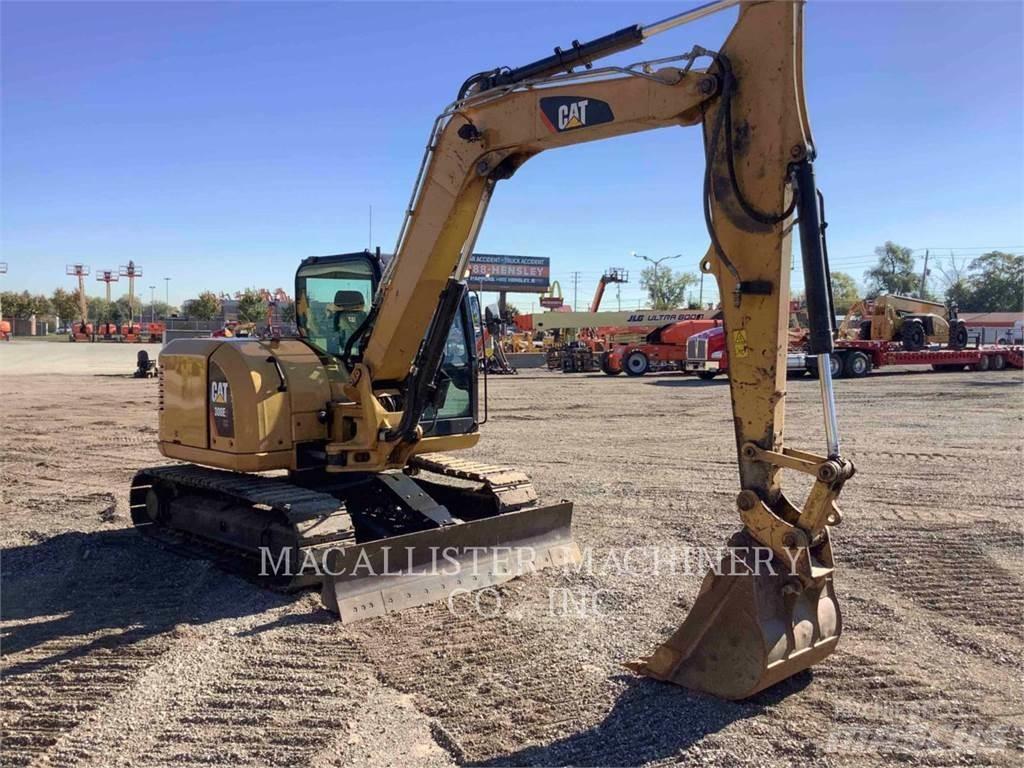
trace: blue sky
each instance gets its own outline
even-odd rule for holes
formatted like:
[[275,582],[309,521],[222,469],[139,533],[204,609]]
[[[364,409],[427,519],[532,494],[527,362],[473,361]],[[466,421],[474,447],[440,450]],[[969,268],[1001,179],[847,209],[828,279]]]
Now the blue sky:
[[[304,256],[362,249],[368,244],[368,206],[373,205],[373,244],[391,251],[432,120],[468,74],[497,65],[519,65],[578,39],[590,39],[630,24],[653,22],[697,3],[120,3],[2,3],[2,259],[10,265],[1,287],[45,292],[73,285],[63,266],[81,260],[97,270],[136,260],[145,270],[143,286],[169,278],[172,304],[205,290],[232,291],[248,286],[290,288],[297,263]],[[891,239],[948,262],[951,253],[968,258],[992,247],[1024,250],[1024,140],[1022,6],[1020,2],[821,2],[807,4],[807,95],[819,154],[818,181],[828,197],[832,264],[861,280],[875,246]],[[699,130],[659,131],[542,154],[498,187],[476,250],[548,257],[571,302],[572,272],[579,271],[579,304],[584,305],[605,267],[625,266],[635,279],[621,291],[623,308],[642,305],[633,250],[655,257],[683,253],[675,265],[693,270],[708,245],[700,210],[702,159]],[[736,12],[730,11],[665,34],[612,60],[624,63],[681,52],[698,43],[713,49],[724,39]]]

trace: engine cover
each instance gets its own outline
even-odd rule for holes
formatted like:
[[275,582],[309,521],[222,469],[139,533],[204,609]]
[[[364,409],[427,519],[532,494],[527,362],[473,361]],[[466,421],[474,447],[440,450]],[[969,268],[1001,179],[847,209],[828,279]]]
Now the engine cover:
[[237,471],[260,471],[276,469],[297,469],[296,445],[327,440],[327,425],[318,417],[332,398],[331,380],[342,377],[335,367],[325,367],[318,356],[300,339],[265,340],[248,338],[174,339],[160,353],[161,387],[159,438],[160,452],[167,457]]

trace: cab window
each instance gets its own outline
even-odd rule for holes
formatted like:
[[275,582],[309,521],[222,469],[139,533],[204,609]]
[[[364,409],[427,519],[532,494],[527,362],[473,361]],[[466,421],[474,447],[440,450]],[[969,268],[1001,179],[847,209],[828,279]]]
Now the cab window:
[[476,355],[472,345],[476,342],[472,327],[467,327],[471,314],[461,310],[455,317],[447,338],[445,353],[441,368],[443,374],[441,380],[448,380],[445,399],[441,409],[426,408],[420,420],[426,435],[438,435],[465,432],[469,423],[475,423],[475,375]]
[[350,337],[366,318],[371,305],[374,288],[374,273],[368,260],[360,258],[340,262],[305,265],[296,278],[296,320],[301,336],[321,350],[332,355],[342,355]]

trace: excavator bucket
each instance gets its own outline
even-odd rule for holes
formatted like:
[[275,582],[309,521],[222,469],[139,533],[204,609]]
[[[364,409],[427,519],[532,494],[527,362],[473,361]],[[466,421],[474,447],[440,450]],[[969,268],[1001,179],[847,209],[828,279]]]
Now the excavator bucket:
[[678,630],[648,657],[626,665],[635,672],[728,699],[744,699],[821,661],[835,649],[842,629],[841,616],[832,581],[830,549],[827,540],[817,555],[827,561],[826,573],[805,588],[789,571],[788,563],[758,561],[755,549],[757,543],[742,533],[732,541],[736,556],[726,555],[718,568],[707,573],[692,609]]
[[348,623],[437,601],[448,600],[458,595],[493,586],[529,572],[549,567],[565,566],[579,561],[581,553],[571,537],[572,503],[534,507],[334,550],[326,554],[322,590],[324,605]]

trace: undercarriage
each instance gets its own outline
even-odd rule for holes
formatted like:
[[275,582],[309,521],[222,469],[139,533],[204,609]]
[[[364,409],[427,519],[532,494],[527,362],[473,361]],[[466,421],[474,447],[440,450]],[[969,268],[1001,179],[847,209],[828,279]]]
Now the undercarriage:
[[[342,475],[312,472],[271,475],[250,475],[191,465],[174,465],[140,470],[132,482],[130,501],[133,523],[142,533],[175,550],[211,559],[219,566],[275,590],[292,591],[321,584],[326,606],[347,622],[437,600],[471,584],[473,589],[504,581],[530,569],[574,562],[579,554],[570,537],[571,503],[539,505],[535,489],[525,474],[508,467],[485,465],[434,453],[428,457],[413,459],[406,471]],[[393,597],[407,592],[398,605]],[[415,583],[416,595],[408,590]]]

